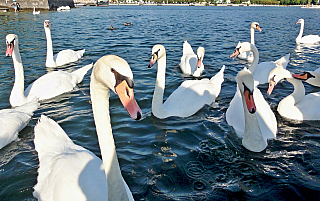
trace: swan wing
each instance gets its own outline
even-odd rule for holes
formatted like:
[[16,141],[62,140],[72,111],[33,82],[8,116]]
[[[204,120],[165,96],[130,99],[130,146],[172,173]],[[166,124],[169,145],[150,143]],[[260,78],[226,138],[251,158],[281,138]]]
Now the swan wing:
[[54,59],[56,63],[57,66],[61,66],[66,64],[69,63],[74,62],[78,60],[82,57],[85,50],[75,51],[70,49],[66,49],[59,52],[58,54],[54,55]]
[[91,152],[73,143],[72,141],[58,124],[44,115],[43,114],[34,129],[35,135],[34,144],[39,157],[39,165],[37,183],[35,186],[33,195],[40,200],[44,199],[47,200],[106,200],[108,199],[106,178],[101,160]]
[[193,115],[199,110],[206,104],[210,104],[215,101],[216,96],[214,94],[213,87],[211,83],[208,79],[203,79],[201,80],[188,80],[182,83],[182,85],[177,88],[168,98],[163,105],[163,107],[167,112],[171,116],[187,117]]
[[192,54],[190,55],[195,55],[195,54],[190,44],[186,41],[184,41],[183,46],[183,55]]
[[306,35],[308,36],[304,36],[299,40],[297,41],[300,43],[315,43],[320,42],[320,36],[318,35]]
[[303,120],[320,120],[320,112],[319,108],[320,100],[320,92],[316,92],[318,93],[311,93],[303,97],[303,99],[298,103],[295,106],[301,114],[301,115],[303,118]]
[[28,99],[32,98],[37,97],[40,101],[52,98],[59,95],[73,90],[76,85],[76,80],[73,79],[72,74],[64,71],[56,71],[49,73],[42,76],[28,86],[24,93],[25,95]]

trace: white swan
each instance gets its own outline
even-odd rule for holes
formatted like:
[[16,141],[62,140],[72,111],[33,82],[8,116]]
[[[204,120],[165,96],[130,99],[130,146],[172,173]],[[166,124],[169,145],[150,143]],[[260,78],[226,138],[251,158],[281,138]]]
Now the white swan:
[[40,13],[40,11],[35,11],[35,7],[33,5],[33,15],[41,14]]
[[46,67],[55,67],[64,65],[69,63],[74,62],[80,59],[83,55],[85,51],[85,49],[76,51],[69,49],[63,50],[53,56],[53,48],[51,34],[51,25],[49,20],[45,20],[44,23],[44,28],[46,36],[47,42],[47,48],[46,63]]
[[25,103],[31,101],[35,96],[40,101],[52,98],[61,94],[72,91],[76,86],[76,84],[80,83],[88,70],[92,68],[92,64],[87,65],[71,73],[63,71],[55,71],[44,75],[39,78],[29,85],[24,92],[24,72],[18,45],[18,37],[14,34],[8,34],[6,37],[7,50],[6,53],[7,56],[12,56],[15,72],[15,81],[11,93],[9,101],[12,106],[19,106]]
[[[250,30],[251,40],[251,44],[255,45],[255,41],[254,36],[255,29],[259,30],[260,32],[262,31],[258,22],[253,22],[252,24],[251,22]],[[253,60],[253,53],[251,52],[242,52],[244,53],[240,53],[237,57],[240,59],[246,60],[250,62],[254,61]]]
[[190,44],[186,41],[184,41],[183,46],[183,54],[181,58],[180,67],[183,73],[187,75],[192,75],[196,77],[199,77],[202,73],[204,70],[203,60],[205,52],[205,50],[203,47],[199,47],[197,50],[197,55],[195,54],[194,53],[192,48]]
[[300,29],[300,31],[296,39],[296,43],[306,43],[311,44],[320,42],[320,36],[318,35],[310,35],[304,36],[302,37],[304,29],[304,19],[299,19],[297,23],[296,24],[300,23],[301,24]]
[[[237,118],[238,116],[238,121],[245,121],[240,123],[243,123],[241,130],[236,130],[237,135],[242,138],[242,143],[244,147],[251,151],[256,152],[260,152],[264,150],[267,146],[267,139],[271,139],[276,137],[277,126],[273,112],[270,113],[270,108],[264,99],[261,93],[256,86],[253,79],[252,75],[250,71],[245,69],[238,73],[236,78],[238,89],[242,102],[242,109],[241,113],[242,117],[235,113],[233,115]],[[272,124],[272,128],[268,126]],[[240,112],[240,107],[238,111]],[[260,110],[260,113],[257,112]],[[263,114],[263,116],[260,115]]]
[[13,109],[4,109],[0,110],[0,123],[1,127],[0,132],[0,149],[1,149],[8,144],[18,138],[18,134],[22,129],[26,127],[32,116],[34,111],[39,107],[39,104],[36,98],[34,100]]
[[251,51],[253,54],[254,59],[249,68],[253,76],[254,80],[259,82],[259,84],[269,83],[268,82],[268,76],[272,69],[273,69],[279,66],[280,67],[286,68],[287,64],[289,63],[290,53],[281,58],[274,62],[265,62],[259,63],[259,54],[258,50],[255,46],[255,45],[251,44],[248,42],[243,42],[238,44],[234,52],[230,57],[236,57],[241,53],[249,51]]
[[182,83],[167,99],[163,104],[163,97],[165,85],[166,58],[166,54],[164,46],[157,44],[152,49],[152,57],[148,66],[148,67],[152,67],[158,60],[158,66],[156,82],[152,102],[152,112],[155,117],[162,119],[172,116],[184,117],[188,117],[194,114],[199,110],[206,104],[210,104],[214,102],[216,98],[219,94],[221,89],[221,85],[224,80],[223,78],[223,74],[225,67],[223,66],[219,72],[215,76],[210,79],[192,80],[187,80]]
[[70,9],[70,7],[68,6],[61,6],[57,8],[57,11],[69,11]]
[[317,72],[318,69],[314,71],[306,71],[302,73],[298,74],[292,74],[293,77],[300,80],[304,81],[314,86],[319,87],[320,87],[320,73]]
[[114,55],[109,55],[101,58],[95,63],[91,77],[90,89],[93,113],[101,152],[102,160],[89,151],[80,146],[76,145],[70,140],[68,136],[58,124],[43,115],[34,129],[35,135],[35,148],[39,156],[38,182],[34,188],[34,196],[40,200],[110,200],[133,200],[133,196],[128,187],[121,174],[116,153],[110,120],[109,109],[109,98],[110,90],[114,91],[118,96],[131,117],[137,120],[141,118],[142,113],[134,98],[133,88],[133,76],[130,68],[126,61]]
[[277,83],[284,78],[294,86],[294,90],[293,93],[286,97],[281,100],[278,105],[277,110],[281,116],[291,119],[296,120],[320,120],[320,112],[319,108],[320,102],[320,92],[315,93],[311,93],[305,96],[305,89],[302,81],[297,79],[293,78],[291,74],[287,69],[277,68],[270,72],[269,77],[269,87],[267,93],[269,96]]

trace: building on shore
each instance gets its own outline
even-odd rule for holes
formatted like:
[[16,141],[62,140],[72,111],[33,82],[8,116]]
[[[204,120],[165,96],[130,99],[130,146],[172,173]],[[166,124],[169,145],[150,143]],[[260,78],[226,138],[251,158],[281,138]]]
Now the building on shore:
[[[21,10],[23,11],[24,9],[28,10],[33,9],[33,5],[38,10],[57,10],[58,7],[64,6],[68,6],[71,8],[75,7],[74,4],[73,0],[17,0],[17,1],[20,5]],[[8,8],[13,9],[13,8],[14,7],[10,6],[13,1],[14,0],[0,0],[0,7],[4,8]]]

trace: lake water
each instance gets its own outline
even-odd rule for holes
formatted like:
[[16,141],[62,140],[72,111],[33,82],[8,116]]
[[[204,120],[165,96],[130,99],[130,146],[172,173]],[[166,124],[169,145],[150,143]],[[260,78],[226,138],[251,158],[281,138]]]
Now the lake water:
[[[279,101],[292,92],[293,88],[289,82],[281,82],[270,96],[266,96],[267,84],[260,85],[260,89],[277,116],[278,126],[277,138],[269,142],[267,149],[260,153],[253,153],[242,147],[241,142],[225,119],[225,113],[236,90],[235,76],[243,67],[247,66],[246,62],[229,58],[239,41],[250,41],[249,29],[251,22],[256,21],[260,23],[263,32],[255,34],[256,44],[260,54],[260,61],[274,61],[291,52],[290,62],[287,68],[293,73],[320,68],[320,46],[303,47],[295,45],[295,39],[299,32],[300,26],[295,24],[300,17],[305,19],[305,34],[320,34],[320,10],[289,7],[203,7],[137,6],[110,6],[106,8],[96,7],[85,7],[65,12],[43,12],[35,17],[31,12],[7,13],[0,13],[0,50],[0,108],[9,107],[9,96],[14,80],[14,71],[11,57],[5,57],[5,36],[10,33],[18,34],[21,56],[24,65],[26,86],[42,75],[53,70],[45,67],[46,51],[46,41],[43,26],[44,20],[51,20],[54,52],[69,48],[76,50],[86,48],[85,56],[76,62],[57,69],[70,71],[95,61],[104,55],[115,54],[127,60],[133,71],[135,82],[135,97],[143,112],[143,120],[135,121],[130,118],[115,94],[110,96],[110,106],[112,125],[121,171],[136,200],[320,200],[320,127],[317,121],[300,122],[290,121],[279,116],[275,109]],[[19,135],[19,141],[13,142],[0,150],[0,200],[33,200],[32,192],[37,180],[38,156],[33,143],[34,135],[33,128],[42,113],[57,121],[74,142],[90,150],[100,157],[100,152],[95,129],[89,95],[90,70],[76,90],[43,103],[35,113],[29,124]],[[195,50],[199,46],[203,46],[206,52],[204,60],[205,70],[202,77],[212,77],[225,65],[225,79],[219,96],[214,104],[206,106],[194,115],[187,118],[174,117],[162,120],[155,118],[151,112],[151,105],[157,68],[147,68],[151,55],[151,47],[158,43],[165,45],[167,56],[167,65],[165,99],[185,80],[194,78],[183,76],[179,67],[183,40],[188,40]],[[319,91],[318,88],[305,84],[307,93]],[[132,22],[132,26],[124,26],[124,22]],[[114,31],[109,30],[110,25],[115,27]]]

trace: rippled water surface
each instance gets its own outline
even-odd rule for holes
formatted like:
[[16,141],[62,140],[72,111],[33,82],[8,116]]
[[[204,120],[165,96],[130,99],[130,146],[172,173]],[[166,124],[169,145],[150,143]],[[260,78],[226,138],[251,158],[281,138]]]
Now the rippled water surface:
[[[320,34],[320,10],[288,7],[196,7],[142,6],[111,6],[106,8],[94,7],[86,7],[72,10],[68,12],[41,12],[37,17],[28,12],[12,13],[0,13],[0,78],[0,108],[9,107],[9,96],[14,80],[14,71],[11,57],[5,57],[5,36],[10,33],[18,35],[21,55],[24,66],[26,86],[42,75],[53,70],[45,67],[46,44],[43,22],[47,19],[51,21],[54,52],[69,48],[76,50],[86,48],[85,56],[77,62],[58,68],[64,70],[71,71],[92,62],[107,54],[115,54],[127,60],[133,71],[135,82],[135,96],[143,112],[143,120],[135,121],[130,118],[115,94],[110,95],[110,108],[112,125],[121,171],[136,200],[320,200],[320,127],[317,121],[300,122],[290,121],[279,116],[275,109],[279,101],[293,91],[291,83],[283,82],[278,85],[271,96],[266,96],[267,84],[260,85],[260,89],[277,116],[278,126],[277,138],[269,142],[267,149],[261,153],[253,153],[243,148],[240,140],[225,120],[225,113],[236,90],[236,83],[234,79],[238,71],[247,65],[244,61],[229,59],[239,41],[250,41],[249,29],[251,22],[256,21],[260,23],[263,33],[256,32],[256,44],[260,54],[260,61],[274,61],[291,52],[291,60],[287,68],[292,72],[300,72],[306,70],[314,70],[320,66],[320,46],[297,46],[294,42],[301,26],[295,24],[300,17],[305,19],[305,34]],[[89,93],[90,71],[75,91],[63,95],[41,104],[27,127],[20,132],[18,141],[11,143],[0,150],[0,200],[32,200],[33,187],[37,180],[38,156],[33,144],[34,134],[33,129],[40,115],[44,114],[57,121],[75,143],[90,150],[100,157],[100,152],[94,124]],[[181,75],[179,64],[184,40],[188,40],[195,50],[199,45],[206,49],[204,61],[205,71],[202,77],[211,77],[219,71],[222,65],[226,65],[225,76],[220,95],[214,104],[206,106],[189,118],[171,118],[160,120],[154,117],[151,112],[151,105],[157,68],[146,68],[150,59],[152,46],[158,43],[165,45],[167,56],[167,65],[165,99],[185,80],[194,78]],[[307,93],[319,91],[318,88],[305,84]],[[132,26],[124,26],[124,22],[132,22]],[[110,25],[115,27],[114,31],[109,30]]]

